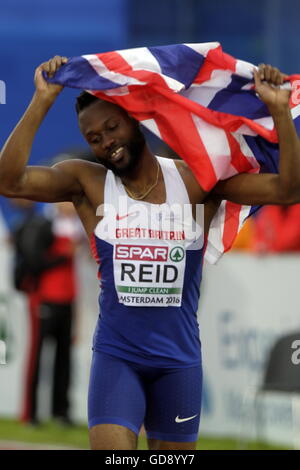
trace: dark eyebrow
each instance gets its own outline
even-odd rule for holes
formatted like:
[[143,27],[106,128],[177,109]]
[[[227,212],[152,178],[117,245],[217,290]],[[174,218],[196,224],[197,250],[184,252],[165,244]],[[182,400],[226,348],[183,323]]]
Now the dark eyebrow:
[[[84,136],[88,137],[92,135],[97,134],[97,132],[90,130],[84,134],[86,135]],[[110,117],[106,119],[103,123],[103,126],[105,126],[110,119],[113,119],[117,117],[113,116],[110,116]]]
[[85,134],[87,138],[88,137],[92,135],[96,134],[96,132],[92,131],[90,131]]

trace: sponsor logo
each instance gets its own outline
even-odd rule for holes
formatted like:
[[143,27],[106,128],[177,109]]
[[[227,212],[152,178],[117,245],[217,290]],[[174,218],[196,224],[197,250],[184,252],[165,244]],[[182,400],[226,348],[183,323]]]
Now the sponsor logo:
[[120,216],[118,213],[116,216],[116,220],[122,220],[126,218],[131,216],[135,216],[139,214],[137,211],[133,211],[135,212],[125,214],[125,215]]
[[133,245],[116,245],[116,249],[115,258],[118,259],[134,260],[151,261],[167,261],[168,257],[168,247],[160,246],[155,246]]
[[173,248],[170,253],[170,259],[174,262],[181,262],[184,257],[184,250],[181,246],[177,246]]
[[184,418],[180,418],[178,415],[175,419],[175,422],[178,423],[180,423],[188,421],[194,419],[198,414],[195,415],[190,417]]

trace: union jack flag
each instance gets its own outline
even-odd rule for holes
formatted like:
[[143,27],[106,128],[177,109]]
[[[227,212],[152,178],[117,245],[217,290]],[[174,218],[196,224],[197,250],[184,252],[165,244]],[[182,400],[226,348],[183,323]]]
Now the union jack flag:
[[[253,72],[254,64],[239,60],[223,52],[218,42],[196,44],[181,44],[156,47],[145,47],[83,56],[71,58],[56,74],[49,82],[87,90],[98,97],[117,104],[170,146],[189,166],[200,184],[205,191],[210,191],[218,181],[242,172],[256,173],[263,172],[273,173],[278,171],[278,140],[273,120],[263,102],[259,99],[254,90]],[[223,201],[211,224],[205,256],[209,262],[215,263],[222,254],[230,249],[236,236],[247,217],[257,210],[257,207],[242,206],[228,201]],[[300,132],[300,104],[291,100],[292,115],[296,126]],[[293,75],[288,78],[293,90],[299,85],[300,75]]]

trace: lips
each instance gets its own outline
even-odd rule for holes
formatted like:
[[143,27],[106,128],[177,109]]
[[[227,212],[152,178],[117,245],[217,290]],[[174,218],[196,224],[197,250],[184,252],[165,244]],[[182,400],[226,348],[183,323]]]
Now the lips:
[[122,158],[124,155],[124,148],[123,146],[119,146],[110,156],[110,158],[111,162],[115,163],[122,159]]

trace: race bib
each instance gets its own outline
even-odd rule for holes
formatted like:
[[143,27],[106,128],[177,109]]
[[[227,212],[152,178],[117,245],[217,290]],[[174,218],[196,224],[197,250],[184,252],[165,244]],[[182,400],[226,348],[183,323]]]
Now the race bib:
[[171,243],[156,240],[156,244],[147,242],[144,245],[141,240],[135,240],[135,243],[129,244],[127,242],[114,244],[114,260],[113,258],[115,286],[118,296],[119,302],[125,305],[130,306],[150,307],[153,306],[181,306],[186,258],[184,244],[179,241]]
[[187,250],[195,250],[201,248],[203,229],[203,223],[196,224],[193,219],[192,208],[190,204],[181,205],[177,203],[172,205],[164,204],[151,204],[134,203],[127,206],[128,198],[119,197],[115,204],[104,208],[104,218],[97,227],[97,237],[113,245],[113,266],[115,287],[119,302],[124,305],[129,306],[149,307],[156,306],[181,306]]

